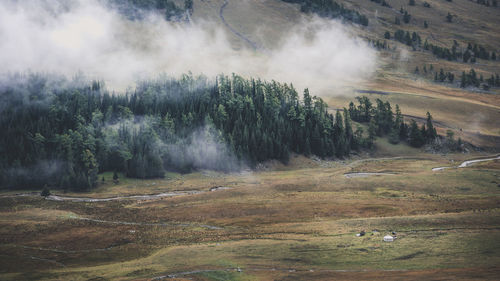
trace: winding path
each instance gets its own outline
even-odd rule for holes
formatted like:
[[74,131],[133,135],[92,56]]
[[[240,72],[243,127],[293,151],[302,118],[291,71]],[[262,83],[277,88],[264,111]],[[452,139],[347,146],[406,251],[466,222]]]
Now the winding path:
[[84,202],[104,202],[120,200],[148,200],[161,198],[168,197],[172,197],[186,195],[190,195],[199,194],[207,191],[185,191],[181,192],[169,192],[157,194],[149,195],[144,195],[122,196],[106,198],[98,198],[76,197],[70,197],[54,195],[50,195],[46,197],[47,200],[58,201]]
[[99,223],[110,224],[127,225],[142,226],[171,226],[192,227],[199,227],[208,229],[213,230],[219,230],[224,228],[216,226],[202,224],[180,223],[158,223],[138,222],[116,221],[112,221],[96,219],[81,217],[74,217],[73,215],[72,219],[74,219],[93,222]]
[[[121,200],[149,200],[162,198],[169,197],[181,196],[186,195],[193,195],[205,193],[208,191],[200,190],[192,190],[190,191],[182,191],[166,192],[157,194],[145,195],[118,196],[117,197],[101,198],[79,197],[52,195],[45,197],[46,200],[57,201],[80,202],[90,203],[101,202],[105,202]],[[0,196],[0,198],[19,197],[39,197],[40,193],[36,193],[28,193],[9,195]],[[209,189],[209,192],[213,192],[232,189],[232,187],[219,186],[217,187],[213,187]]]
[[247,37],[242,34],[232,27],[225,19],[223,14],[224,10],[227,6],[229,4],[228,0],[225,0],[221,7],[220,6],[219,16],[224,25],[234,34],[241,39],[250,45],[254,50],[258,50],[261,49],[258,45]]

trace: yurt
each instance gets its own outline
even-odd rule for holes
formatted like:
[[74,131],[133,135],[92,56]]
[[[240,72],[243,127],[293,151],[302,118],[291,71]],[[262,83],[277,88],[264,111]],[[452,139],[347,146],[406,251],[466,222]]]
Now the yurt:
[[383,241],[386,242],[392,242],[394,241],[394,237],[389,235],[385,235],[387,236],[384,236]]

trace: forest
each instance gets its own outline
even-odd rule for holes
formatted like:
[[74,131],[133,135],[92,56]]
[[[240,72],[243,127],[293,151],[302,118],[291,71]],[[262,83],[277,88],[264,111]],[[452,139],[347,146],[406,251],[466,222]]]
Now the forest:
[[[390,104],[377,99],[375,106],[367,97],[357,97],[359,105],[350,104],[349,108],[331,115],[326,104],[320,97],[312,96],[306,88],[301,98],[293,85],[243,78],[237,75],[227,76],[221,75],[211,80],[204,76],[184,75],[177,79],[165,76],[139,82],[135,88],[120,94],[110,93],[100,81],[88,81],[77,77],[70,81],[60,77],[32,73],[8,75],[0,85],[0,129],[4,132],[0,138],[0,184],[2,188],[33,188],[46,186],[77,190],[88,190],[96,186],[99,173],[106,171],[123,172],[127,177],[144,178],[163,177],[166,170],[185,172],[200,169],[211,169],[223,171],[233,171],[271,159],[287,162],[291,153],[341,158],[349,155],[352,150],[372,149],[375,137],[387,135],[392,144],[402,140],[419,147],[437,136],[432,124],[432,117],[428,114],[427,128],[405,123],[397,105],[394,113]],[[364,134],[362,123],[369,127]],[[353,131],[353,120],[358,123]]]

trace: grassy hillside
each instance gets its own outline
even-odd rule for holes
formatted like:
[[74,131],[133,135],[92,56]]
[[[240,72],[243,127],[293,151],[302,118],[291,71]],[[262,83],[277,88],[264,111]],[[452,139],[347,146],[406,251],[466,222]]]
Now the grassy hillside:
[[[467,72],[472,68],[486,79],[492,74],[500,73],[500,61],[477,59],[475,63],[465,63],[460,59],[454,62],[439,58],[422,48],[413,49],[392,39],[384,39],[384,33],[388,31],[392,38],[398,29],[418,33],[423,43],[427,40],[431,44],[442,47],[451,48],[455,39],[459,46],[457,50],[464,51],[469,43],[482,45],[489,52],[500,53],[499,45],[500,41],[500,20],[498,7],[488,7],[469,0],[439,1],[426,1],[432,7],[428,8],[423,6],[424,1],[416,1],[415,6],[409,6],[409,1],[397,0],[386,1],[392,8],[384,7],[380,4],[366,0],[336,1],[369,17],[369,26],[352,25],[353,30],[367,40],[386,42],[390,48],[379,50],[379,67],[374,78],[356,86],[320,93],[325,97],[333,97],[327,100],[332,108],[341,108],[347,105],[347,101],[360,90],[374,90],[392,92],[387,96],[380,96],[398,103],[410,115],[423,118],[428,110],[432,112],[442,133],[451,128],[464,139],[478,145],[498,147],[500,131],[496,122],[500,117],[500,88],[494,87],[487,90],[472,87],[460,88],[460,78],[463,71]],[[258,45],[268,49],[277,46],[293,25],[299,23],[304,14],[300,13],[299,6],[276,0],[262,0],[258,1],[229,1],[223,10],[225,20],[235,29]],[[226,1],[195,1],[194,19],[207,19],[220,21],[220,9]],[[434,76],[441,68],[446,72],[454,73],[455,79],[453,83],[434,82]],[[236,48],[246,48],[250,46],[227,29],[228,34]],[[401,6],[412,15],[409,23],[404,23],[400,11]],[[423,65],[429,70],[431,63],[435,71],[423,74]],[[448,12],[454,16],[451,23],[446,20]],[[400,25],[395,24],[395,16],[402,20]],[[417,65],[421,73],[417,75],[414,72]],[[424,28],[424,21],[428,22],[428,28]]]

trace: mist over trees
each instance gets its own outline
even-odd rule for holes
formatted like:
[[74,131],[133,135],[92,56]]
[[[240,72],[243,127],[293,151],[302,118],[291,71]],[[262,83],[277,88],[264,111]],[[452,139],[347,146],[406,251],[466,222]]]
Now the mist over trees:
[[151,11],[155,11],[164,14],[166,20],[171,21],[176,21],[187,20],[187,16],[192,14],[193,10],[193,4],[192,0],[184,0],[184,7],[177,6],[173,0],[108,0],[108,3],[118,9],[122,13],[133,19],[142,17],[144,12]]
[[3,133],[0,139],[0,186],[5,187],[41,187],[45,184],[58,187],[86,190],[96,186],[98,172],[107,171],[120,171],[131,177],[146,178],[163,176],[166,169],[184,171],[200,168],[216,169],[226,171],[237,169],[243,164],[251,166],[268,159],[278,159],[284,162],[288,161],[289,153],[315,154],[322,157],[347,155],[350,150],[350,143],[355,141],[349,128],[346,135],[342,117],[334,121],[333,115],[327,112],[327,105],[319,98],[311,96],[306,88],[302,101],[292,85],[256,80],[246,80],[238,76],[219,76],[214,83],[202,76],[196,77],[185,75],[178,79],[165,77],[154,80],[140,82],[135,90],[122,95],[114,95],[104,90],[101,82],[84,83],[36,74],[10,76],[0,89],[1,95],[0,127]]
[[[44,186],[81,190],[88,190],[96,186],[99,173],[107,171],[121,172],[129,177],[142,178],[163,177],[166,170],[188,172],[198,169],[211,169],[223,171],[233,171],[245,167],[252,167],[263,161],[275,159],[288,163],[290,153],[328,157],[345,157],[353,150],[372,147],[376,136],[388,135],[393,143],[409,139],[410,145],[419,146],[435,137],[432,127],[420,130],[424,140],[415,142],[412,128],[405,124],[398,106],[394,115],[390,104],[377,99],[375,108],[367,97],[359,97],[357,108],[353,103],[343,112],[329,113],[327,105],[320,97],[312,96],[306,88],[301,98],[293,85],[243,78],[237,75],[227,76],[219,75],[214,82],[203,76],[184,75],[178,79],[164,76],[156,79],[139,82],[135,89],[122,94],[110,94],[99,81],[87,82],[81,80],[68,81],[63,78],[37,74],[5,76],[0,86],[0,128],[3,133],[0,138],[0,188],[40,188]],[[370,124],[366,135],[359,124],[354,131],[351,119],[357,122]]]

